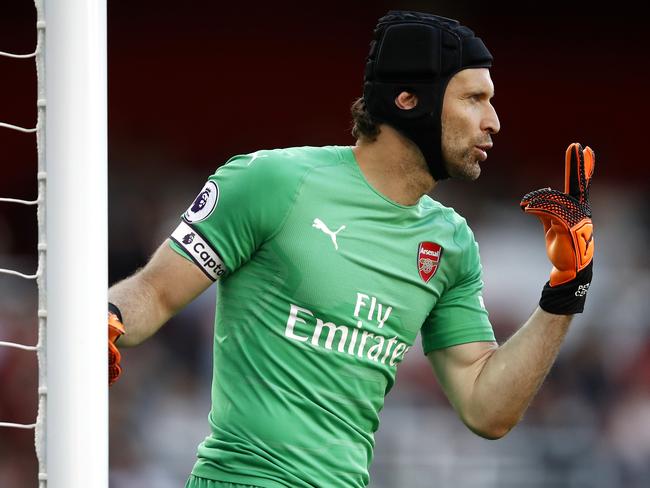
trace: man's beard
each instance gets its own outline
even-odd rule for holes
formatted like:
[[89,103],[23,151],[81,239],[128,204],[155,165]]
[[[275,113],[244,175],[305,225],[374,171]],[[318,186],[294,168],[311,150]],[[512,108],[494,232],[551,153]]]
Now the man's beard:
[[456,153],[447,155],[447,151],[443,151],[443,155],[445,167],[450,177],[458,180],[467,181],[474,181],[480,176],[481,170],[478,160],[472,155],[473,147],[463,153],[457,154]]

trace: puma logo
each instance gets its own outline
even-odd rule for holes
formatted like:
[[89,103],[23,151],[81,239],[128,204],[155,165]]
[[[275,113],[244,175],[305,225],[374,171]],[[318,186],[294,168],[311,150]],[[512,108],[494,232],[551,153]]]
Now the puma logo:
[[324,222],[320,218],[315,218],[313,221],[312,227],[316,228],[322,231],[326,234],[329,235],[336,250],[338,251],[337,236],[338,233],[347,227],[343,224],[339,229],[334,232],[330,230]]
[[589,248],[589,246],[593,240],[593,232],[592,232],[589,237],[588,239],[584,236],[586,235],[582,235],[582,237],[585,242],[585,254]]

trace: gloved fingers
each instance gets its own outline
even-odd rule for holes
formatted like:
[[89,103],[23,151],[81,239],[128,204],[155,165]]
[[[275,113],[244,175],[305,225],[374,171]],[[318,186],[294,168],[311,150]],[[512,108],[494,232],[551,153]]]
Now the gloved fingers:
[[589,146],[583,148],[581,144],[577,143],[571,143],[567,149],[565,155],[565,193],[573,197],[581,203],[587,203],[589,199],[589,189],[595,166],[595,154]]
[[109,341],[108,344],[108,361],[109,383],[109,387],[117,380],[120,375],[122,370],[120,364],[121,359],[121,355],[118,349],[113,343]]
[[527,213],[535,213],[537,214],[546,213],[564,221],[569,229],[584,219],[592,217],[589,205],[585,204],[581,204],[573,197],[564,193],[546,188],[534,191],[524,196],[520,204],[523,211]]
[[112,386],[117,380],[121,374],[122,370],[119,364],[112,364],[114,365],[109,365],[109,381],[108,386]]
[[117,380],[121,373],[120,360],[121,362],[121,354],[115,343],[119,337],[125,333],[125,329],[124,326],[115,314],[109,311],[108,314],[108,361],[109,387]]
[[108,334],[110,342],[115,342],[119,337],[125,333],[125,329],[123,325],[114,313],[108,312]]
[[548,187],[532,191],[523,196],[520,202],[520,206],[522,210],[526,211],[526,209],[530,206],[532,202],[550,193],[552,194],[561,193]]

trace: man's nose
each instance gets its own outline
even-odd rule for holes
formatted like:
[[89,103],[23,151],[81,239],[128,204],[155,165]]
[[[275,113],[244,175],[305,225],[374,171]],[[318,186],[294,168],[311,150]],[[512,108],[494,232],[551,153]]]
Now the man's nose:
[[487,132],[491,134],[497,134],[500,130],[500,122],[498,116],[494,107],[490,104],[487,112],[482,120],[481,126],[481,130]]

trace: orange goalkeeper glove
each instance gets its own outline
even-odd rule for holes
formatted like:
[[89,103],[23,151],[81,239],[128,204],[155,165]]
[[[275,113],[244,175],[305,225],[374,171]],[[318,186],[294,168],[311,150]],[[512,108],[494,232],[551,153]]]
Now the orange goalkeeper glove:
[[547,254],[553,266],[549,280],[544,287],[540,301],[540,307],[548,312],[558,314],[570,314],[582,312],[592,277],[592,266],[594,249],[593,228],[589,198],[589,190],[595,164],[595,155],[592,149],[588,147],[583,148],[579,143],[573,143],[568,147],[565,157],[565,193],[548,188],[537,190],[529,193],[522,198],[520,205],[525,212],[536,215],[544,226]]
[[[108,383],[110,387],[119,377],[122,370],[120,365],[121,355],[115,343],[119,337],[125,333],[125,329],[119,316],[119,310],[111,311],[109,304],[108,321]],[[112,306],[116,309],[117,307]]]

